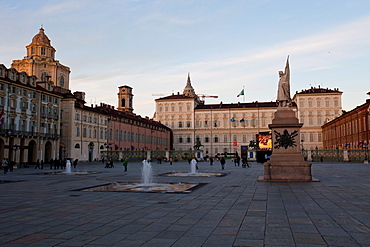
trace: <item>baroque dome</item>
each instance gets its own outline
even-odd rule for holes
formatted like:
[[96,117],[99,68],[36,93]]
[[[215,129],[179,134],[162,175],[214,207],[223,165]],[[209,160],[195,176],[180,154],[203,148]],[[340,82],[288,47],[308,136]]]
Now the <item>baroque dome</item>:
[[39,45],[46,45],[51,46],[50,41],[46,34],[44,33],[44,29],[42,28],[41,27],[39,33],[34,36],[32,40],[32,43],[30,44]]

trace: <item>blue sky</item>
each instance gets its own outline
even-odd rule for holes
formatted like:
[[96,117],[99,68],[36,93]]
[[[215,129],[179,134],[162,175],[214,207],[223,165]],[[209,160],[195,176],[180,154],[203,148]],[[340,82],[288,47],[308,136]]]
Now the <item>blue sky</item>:
[[118,86],[127,85],[133,87],[135,114],[152,117],[155,110],[155,94],[168,94],[181,92],[186,85],[187,73],[190,72],[193,87],[198,94],[219,95],[218,99],[207,98],[205,103],[235,103],[244,99],[235,97],[245,86],[245,101],[275,101],[279,71],[284,69],[286,58],[290,54],[291,78],[291,93],[314,86],[337,88],[342,91],[343,109],[350,110],[363,103],[368,98],[370,75],[370,0],[322,0],[298,1],[263,0],[259,1],[241,0],[110,0],[60,0],[56,1],[26,0],[12,1],[0,0],[0,21],[2,28],[0,43],[0,62],[9,67],[13,59],[21,59],[27,54],[25,49],[42,24],[56,51],[56,58],[63,64],[71,68],[71,91],[85,91],[87,104],[104,102],[117,106]]

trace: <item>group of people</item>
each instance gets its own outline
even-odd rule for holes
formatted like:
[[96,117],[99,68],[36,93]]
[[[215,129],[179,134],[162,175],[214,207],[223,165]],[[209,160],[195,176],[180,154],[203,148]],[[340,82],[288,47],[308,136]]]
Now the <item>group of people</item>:
[[[48,163],[49,163],[49,169],[55,169],[53,170],[61,169],[65,169],[67,164],[67,160],[66,158],[62,160],[63,159],[55,159],[55,160],[51,158]],[[44,167],[44,162],[42,159],[40,162],[39,158],[36,162],[36,163],[35,169],[43,169]],[[75,168],[77,167],[78,159],[76,159],[72,162],[72,166]]]
[[[242,166],[243,168],[250,167],[250,163],[248,161],[247,157],[245,157],[241,158],[239,155],[235,155],[233,159],[234,165],[235,166],[240,166],[240,162],[242,162]],[[220,157],[214,157],[217,158],[215,159],[220,161],[221,167],[223,169],[225,168],[226,160],[224,157],[218,158]],[[209,157],[210,166],[213,166],[214,164],[214,159],[213,157]]]
[[1,166],[1,169],[3,169],[4,174],[8,174],[7,173],[10,169],[11,173],[13,170],[13,166],[14,168],[15,163],[14,161],[10,161],[5,158],[3,158],[3,159],[0,166]]
[[[110,158],[106,163],[104,168],[114,168],[114,163],[112,158]],[[123,159],[123,165],[122,163],[125,172],[127,172],[128,162],[128,161],[127,157]],[[103,158],[103,162],[104,164],[104,160]]]
[[[62,159],[51,159],[47,162],[49,165],[50,170],[55,169],[53,170],[61,169],[65,169],[66,167],[67,159],[62,160]],[[10,171],[11,173],[16,165],[16,161],[9,161],[8,159],[4,158],[1,162],[0,166],[4,173],[5,174]],[[45,165],[44,161],[42,160],[37,159],[35,166],[35,169],[44,169],[44,165]],[[25,168],[30,167],[25,163],[20,163],[18,167],[18,168],[22,168],[23,167]],[[76,159],[72,162],[72,166],[75,168],[77,167],[78,159]]]

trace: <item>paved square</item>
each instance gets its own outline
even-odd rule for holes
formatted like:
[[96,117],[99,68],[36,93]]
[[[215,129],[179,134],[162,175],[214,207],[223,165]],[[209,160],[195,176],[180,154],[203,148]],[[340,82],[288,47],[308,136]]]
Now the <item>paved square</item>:
[[[370,246],[370,165],[355,163],[313,163],[312,168],[313,176],[321,182],[299,183],[283,183],[257,182],[257,177],[263,174],[263,165],[254,163],[251,168],[236,167],[229,160],[224,171],[217,161],[212,167],[207,161],[199,163],[200,172],[229,172],[225,177],[167,177],[158,175],[168,172],[190,172],[190,165],[185,162],[153,164],[154,182],[174,182],[207,183],[189,194],[72,191],[82,188],[117,182],[141,182],[141,163],[129,163],[128,172],[124,172],[119,162],[115,162],[115,168],[104,168],[103,163],[80,163],[75,171],[92,171],[100,173],[84,175],[39,175],[40,171],[33,168],[17,169],[5,175],[0,171],[0,180],[14,181],[14,183],[0,183],[0,246],[96,246],[170,246],[177,247],[202,246],[206,247],[245,246]],[[41,172],[50,172],[48,168]]]

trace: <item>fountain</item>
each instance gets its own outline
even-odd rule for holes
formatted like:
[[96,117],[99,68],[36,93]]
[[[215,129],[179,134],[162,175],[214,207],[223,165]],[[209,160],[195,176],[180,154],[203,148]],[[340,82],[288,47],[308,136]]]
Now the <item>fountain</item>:
[[142,184],[145,186],[150,186],[150,185],[152,182],[152,168],[151,163],[146,160],[143,160],[142,163],[143,164],[142,167]]
[[70,160],[67,160],[66,163],[66,168],[64,173],[71,174],[72,170],[71,172],[71,164]]
[[196,171],[198,167],[197,168],[197,163],[196,159],[192,159],[190,163],[190,171],[189,173],[179,172],[172,172],[161,174],[161,176],[181,177],[221,177],[227,175],[227,173],[219,172],[198,172]]
[[85,171],[87,170],[81,171],[76,171],[72,172],[71,165],[71,161],[69,160],[66,161],[66,166],[64,171],[47,172],[43,173],[38,173],[41,175],[82,175],[95,174],[100,172]]
[[197,161],[194,159],[192,159],[190,163],[191,167],[191,171],[190,174],[196,174],[197,172],[196,173]]
[[153,173],[151,163],[146,160],[142,160],[141,176],[142,175],[141,183],[122,183],[118,182],[114,183],[95,186],[81,189],[77,189],[77,191],[104,191],[127,192],[138,192],[171,193],[189,193],[196,189],[206,184],[202,183],[184,183],[180,182],[176,183],[152,183],[153,177]]

